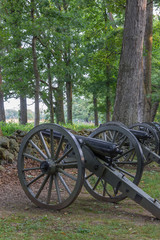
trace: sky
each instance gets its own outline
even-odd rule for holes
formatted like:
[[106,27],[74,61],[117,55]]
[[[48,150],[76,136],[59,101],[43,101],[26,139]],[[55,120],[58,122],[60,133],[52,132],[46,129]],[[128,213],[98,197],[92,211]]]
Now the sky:
[[[8,100],[9,101],[4,102],[4,105],[5,109],[9,109],[18,110],[20,109],[20,104],[19,99],[16,99],[12,98]],[[28,110],[32,110],[34,113],[34,106],[35,108],[34,104],[34,100],[28,99],[27,100],[27,108]],[[46,108],[46,106],[44,104],[40,103],[40,106],[41,110],[45,110]]]

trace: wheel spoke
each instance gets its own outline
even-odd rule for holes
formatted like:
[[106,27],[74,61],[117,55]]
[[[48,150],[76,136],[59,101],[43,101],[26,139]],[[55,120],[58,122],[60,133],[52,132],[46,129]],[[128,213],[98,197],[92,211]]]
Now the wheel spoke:
[[101,181],[103,186],[103,196],[107,195],[106,194],[106,180],[104,184],[102,179]]
[[58,163],[61,162],[73,149],[73,147],[71,147],[68,151],[64,153],[65,154],[54,162]]
[[126,136],[122,136],[120,140],[119,139],[120,144],[118,144],[118,147],[121,148],[124,144],[127,139],[127,137]]
[[58,173],[58,176],[61,182],[69,194],[71,194],[71,192],[68,186],[62,176]]
[[24,156],[28,158],[34,160],[38,162],[42,162],[44,161],[40,159],[29,154],[25,153],[23,153],[23,157]]
[[[107,141],[112,142],[112,138],[111,134],[108,135],[105,131],[104,135],[105,133],[105,139],[103,140]],[[110,135],[110,136],[109,137],[109,135]]]
[[94,175],[94,173],[89,174],[87,177],[85,177],[86,180],[90,178],[90,177]]
[[104,198],[106,194],[104,193],[108,193],[107,194],[111,199],[112,197],[110,193],[109,195],[109,192],[107,190],[107,184],[106,180],[104,184],[102,180],[100,181],[102,181],[103,189],[103,196]]
[[56,174],[54,179],[55,181],[55,185],[58,199],[59,203],[63,202],[62,201],[59,187],[58,182],[57,176]]
[[24,172],[27,171],[36,170],[40,170],[40,167],[35,167],[31,168],[27,168],[21,170]]
[[28,187],[33,183],[39,179],[43,176],[44,176],[44,173],[42,173],[39,175],[31,181],[28,183],[27,182],[27,187]]
[[137,165],[138,162],[136,161],[120,161],[122,162],[115,161],[114,163],[117,165],[122,165],[126,164],[127,166],[127,164],[132,165]]
[[46,143],[43,136],[42,132],[39,132],[39,136],[41,141],[43,145],[45,150],[48,157],[49,158],[51,158],[51,155]]
[[117,166],[114,167],[121,172],[122,172],[133,178],[136,177],[134,175],[128,172],[121,168]]
[[116,131],[114,131],[112,137],[112,141],[114,144],[116,137],[117,137],[119,133]]
[[44,180],[41,185],[36,195],[35,194],[35,198],[38,198],[44,187],[48,180],[50,175],[46,175],[46,178],[45,176]]
[[61,150],[64,138],[64,136],[61,136],[57,150],[55,155],[55,159],[56,161],[59,155],[60,151]]
[[61,169],[59,169],[59,172],[70,178],[75,181],[77,180],[77,178],[70,174]]
[[114,161],[115,161],[121,158],[127,154],[131,153],[134,149],[134,148],[131,149],[119,155],[112,159]]
[[101,179],[100,177],[99,177],[92,189],[95,190]]
[[134,161],[133,160],[136,154],[135,151],[134,152],[130,161]]
[[50,178],[49,187],[48,191],[47,202],[48,205],[50,203],[51,195],[52,188],[53,184],[53,176],[51,173]]
[[51,128],[50,133],[51,147],[51,157],[53,160],[54,156],[54,140],[53,131]]
[[30,141],[29,141],[32,145],[44,159],[47,159],[47,157],[40,149],[31,139]]

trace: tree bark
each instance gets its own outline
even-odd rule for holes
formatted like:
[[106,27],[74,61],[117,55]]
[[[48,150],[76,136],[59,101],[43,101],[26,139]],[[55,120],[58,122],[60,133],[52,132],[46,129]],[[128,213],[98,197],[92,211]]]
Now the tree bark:
[[66,88],[67,102],[67,122],[72,124],[72,83],[71,81],[67,81],[66,84]]
[[151,121],[153,122],[155,118],[159,105],[160,101],[157,101],[152,104],[151,115]]
[[116,97],[113,116],[113,120],[120,121],[127,125],[133,124],[133,123],[142,121],[143,109],[143,98],[144,94],[143,93],[144,89],[143,76],[143,47],[145,26],[146,14],[146,10],[147,0],[138,0],[130,1],[132,0],[127,0],[125,17],[125,21],[123,37],[123,42],[121,56],[120,61],[118,78],[117,82]]
[[[39,125],[40,119],[39,104],[39,100],[40,84],[40,77],[38,69],[37,55],[36,50],[36,41],[37,39],[35,35],[33,33],[32,42],[32,48],[33,64],[33,68],[35,79],[35,115],[34,126]],[[33,27],[34,29],[34,15],[35,11],[34,6],[34,0],[31,0],[32,9],[31,10],[31,16]]]
[[144,50],[145,52],[143,60],[144,80],[145,93],[144,100],[144,106],[143,121],[150,122],[151,120],[151,67],[152,49],[152,36],[153,18],[153,1],[149,0],[148,1],[146,15],[146,23],[144,41]]
[[27,124],[27,102],[26,97],[20,95],[20,124],[24,124],[23,125]]
[[53,100],[52,86],[52,82],[50,70],[50,63],[47,64],[48,71],[48,75],[49,89],[49,99],[50,107],[49,105],[50,111],[50,122],[53,123],[54,123],[54,115]]
[[1,65],[0,68],[0,121],[6,122],[4,121],[6,121],[5,112],[4,105],[3,92],[1,88],[2,86],[2,78],[1,69]]
[[63,83],[60,83],[59,81],[58,85],[57,90],[55,94],[56,104],[56,117],[57,123],[65,123],[64,110],[63,94]]
[[106,100],[106,122],[107,122],[111,121],[111,110],[110,112],[111,108],[111,102],[109,97],[107,93]]
[[38,68],[37,60],[36,45],[36,38],[37,37],[33,36],[32,41],[32,47],[33,63],[33,67],[35,79],[35,117],[34,124],[35,126],[39,125],[40,120],[39,103],[39,97],[40,85],[39,87],[40,83],[40,78]]
[[94,112],[94,116],[95,126],[98,126],[99,125],[98,116],[97,102],[97,100],[96,96],[93,96],[93,100]]

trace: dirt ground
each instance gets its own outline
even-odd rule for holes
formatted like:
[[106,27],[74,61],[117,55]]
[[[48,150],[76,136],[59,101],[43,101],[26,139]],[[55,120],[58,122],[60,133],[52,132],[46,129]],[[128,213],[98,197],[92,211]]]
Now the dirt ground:
[[[48,210],[43,210],[38,208],[28,199],[23,190],[19,182],[17,171],[16,163],[9,165],[5,165],[0,171],[0,217],[4,217],[17,212],[27,212],[32,214],[35,212],[41,214],[45,211],[45,212]],[[160,220],[156,220],[150,213],[142,208],[132,201],[127,199],[118,204],[108,204],[107,217],[110,218],[119,218],[133,220],[133,219],[141,224],[145,224],[147,222],[153,222],[159,224]],[[84,190],[83,190],[76,201],[73,207],[74,208],[78,209],[79,214],[83,214],[93,205],[96,210],[91,213],[96,215],[96,211],[103,211],[103,207],[105,203],[100,203],[91,196]],[[66,212],[71,210],[65,209]],[[106,207],[105,210],[106,213]]]

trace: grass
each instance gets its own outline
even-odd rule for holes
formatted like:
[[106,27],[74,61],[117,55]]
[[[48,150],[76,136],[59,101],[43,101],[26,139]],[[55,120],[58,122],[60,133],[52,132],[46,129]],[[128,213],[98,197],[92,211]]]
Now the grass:
[[[0,122],[0,129],[1,129],[4,136],[8,136],[12,135],[15,131],[20,130],[28,132],[30,130],[34,127],[34,124],[33,123],[29,123],[25,125],[23,125],[16,123],[11,123],[13,122],[8,123]],[[71,129],[77,131],[88,129],[94,129],[95,127],[94,125],[88,124],[83,124],[79,123],[81,124],[61,124],[63,127]]]
[[159,224],[152,222],[150,223],[148,222],[140,224],[134,219],[121,219],[118,215],[116,219],[114,215],[113,218],[107,216],[108,214],[107,210],[103,209],[103,213],[95,212],[96,213],[85,214],[82,209],[83,214],[78,210],[79,214],[73,211],[72,207],[69,211],[61,213],[45,213],[42,215],[25,214],[23,213],[12,214],[9,216],[0,220],[0,239],[3,240],[21,239],[28,240],[32,240],[36,239],[41,240],[82,240],[82,239],[89,240],[115,239],[119,240],[124,239],[151,239],[159,239],[160,231]]
[[[28,209],[14,209],[13,212],[3,211],[3,217],[0,218],[0,240],[12,240],[16,239],[33,240],[35,239],[40,240],[84,240],[118,240],[125,239],[152,240],[150,239],[158,240],[160,235],[159,220],[155,220],[150,213],[149,213],[132,201],[127,199],[117,204],[114,204],[99,202],[94,199],[83,188],[83,193],[78,198],[70,207],[58,212],[44,210],[34,207],[31,203]],[[158,198],[160,194],[159,191],[160,174],[157,172],[152,170],[150,171],[145,171],[140,186],[153,197],[153,196]],[[1,216],[1,209],[0,214]]]
[[8,123],[0,122],[0,129],[1,129],[4,136],[8,136],[12,135],[15,131],[20,130],[28,132],[30,130],[34,127],[34,125],[30,123],[31,124],[21,125],[17,123]]

